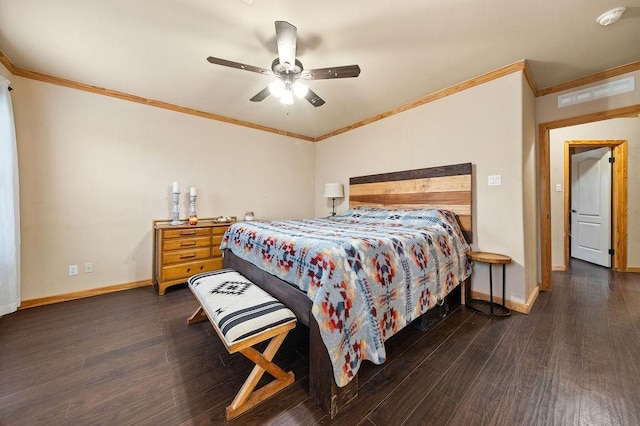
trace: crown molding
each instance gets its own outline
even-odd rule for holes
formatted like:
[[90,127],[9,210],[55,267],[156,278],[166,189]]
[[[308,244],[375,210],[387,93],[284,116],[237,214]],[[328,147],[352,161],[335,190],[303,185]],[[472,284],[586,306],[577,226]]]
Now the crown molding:
[[536,97],[539,97],[579,87],[597,82],[606,79],[615,77],[640,70],[640,61],[636,61],[628,64],[613,68],[587,76],[556,85],[541,89],[536,92]]
[[1,51],[0,52],[0,61],[11,74],[15,74],[16,67],[15,69],[15,67],[8,57]]
[[419,98],[410,102],[318,137],[314,137],[290,132],[191,108],[142,97],[49,75],[15,66],[7,56],[0,50],[0,62],[14,75],[48,83],[133,102],[231,124],[311,142],[319,142],[366,125],[454,94],[505,76],[515,72],[523,72],[525,78],[533,93],[538,97],[578,87],[605,79],[640,70],[640,61],[635,62],[577,79],[542,89],[536,89],[535,81],[527,61],[524,59]]

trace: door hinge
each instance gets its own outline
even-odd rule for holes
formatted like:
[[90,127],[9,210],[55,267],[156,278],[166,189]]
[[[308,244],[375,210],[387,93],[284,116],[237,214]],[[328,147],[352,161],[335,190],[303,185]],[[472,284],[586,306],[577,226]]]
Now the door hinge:
[[609,157],[609,163],[615,163],[615,157],[611,156],[613,157]]
[[613,255],[615,254],[615,250],[613,249],[609,249],[608,252],[609,255]]

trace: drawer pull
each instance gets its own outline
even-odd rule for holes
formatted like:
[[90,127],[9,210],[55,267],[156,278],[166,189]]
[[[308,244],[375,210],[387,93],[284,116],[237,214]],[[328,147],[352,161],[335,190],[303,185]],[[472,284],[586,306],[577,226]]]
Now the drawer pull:
[[180,235],[195,235],[196,233],[195,229],[190,231],[182,231],[181,230]]
[[194,253],[190,253],[192,254],[188,254],[182,255],[179,257],[182,259],[192,258],[196,257],[196,254]]
[[194,246],[198,243],[195,241],[191,241],[187,242],[181,242],[180,245],[181,247],[190,246]]

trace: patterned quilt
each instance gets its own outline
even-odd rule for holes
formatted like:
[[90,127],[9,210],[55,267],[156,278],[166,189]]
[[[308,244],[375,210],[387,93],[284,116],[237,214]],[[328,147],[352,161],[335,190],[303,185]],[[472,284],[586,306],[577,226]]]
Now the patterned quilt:
[[355,208],[341,215],[328,218],[291,221],[253,222],[236,223],[227,230],[221,245],[222,249],[228,248],[236,255],[304,291],[312,301],[312,313],[316,320],[332,361],[335,380],[338,386],[345,386],[357,372],[363,358],[380,365],[387,358],[383,342],[439,302],[471,273],[471,266],[465,255],[470,249],[464,238],[453,213],[446,210],[386,210],[371,208]]

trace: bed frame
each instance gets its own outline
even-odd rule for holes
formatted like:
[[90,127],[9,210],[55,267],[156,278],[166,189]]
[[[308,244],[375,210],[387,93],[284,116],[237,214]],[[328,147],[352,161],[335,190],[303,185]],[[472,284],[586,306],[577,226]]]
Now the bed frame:
[[[460,164],[350,178],[349,191],[349,207],[368,206],[407,208],[444,208],[456,213],[467,242],[472,242],[472,163]],[[333,417],[345,406],[358,395],[358,378],[357,374],[345,387],[338,387],[334,381],[331,361],[322,340],[317,322],[311,313],[311,300],[297,288],[262,270],[250,263],[236,256],[229,250],[225,250],[224,257],[225,267],[235,269],[289,307],[297,316],[299,322],[309,327],[309,356],[310,360],[309,373],[309,396]],[[460,303],[460,290],[449,294]],[[427,318],[426,313],[422,324],[431,324],[434,318]]]

